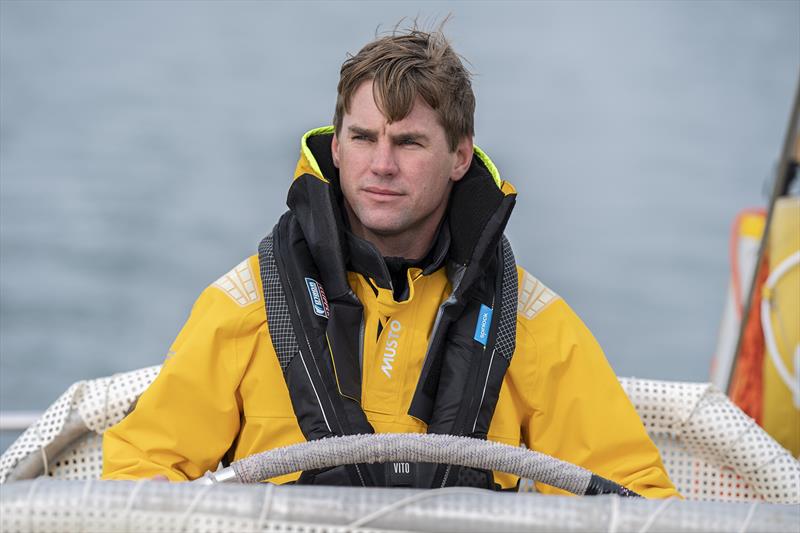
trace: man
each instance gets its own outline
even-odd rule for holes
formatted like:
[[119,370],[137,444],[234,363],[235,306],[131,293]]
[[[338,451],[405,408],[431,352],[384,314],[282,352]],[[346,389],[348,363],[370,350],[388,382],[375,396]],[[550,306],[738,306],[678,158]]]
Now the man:
[[[581,465],[650,498],[676,495],[657,452],[590,332],[560,298],[514,262],[512,249],[502,234],[515,200],[515,188],[501,179],[492,161],[472,143],[474,102],[469,75],[441,33],[412,30],[376,39],[342,65],[333,128],[314,129],[303,137],[301,155],[287,201],[290,209],[260,245],[258,255],[245,260],[202,293],[155,382],[141,397],[134,411],[104,436],[104,477],[119,479],[165,476],[172,480],[194,479],[215,468],[221,458],[238,459],[264,450],[333,435],[379,432],[425,432],[464,435],[529,447]],[[519,481],[511,475],[443,465],[415,465],[410,476],[398,481],[381,465],[348,465],[327,470],[282,476],[271,481],[330,484],[439,486],[462,485],[514,489]]]

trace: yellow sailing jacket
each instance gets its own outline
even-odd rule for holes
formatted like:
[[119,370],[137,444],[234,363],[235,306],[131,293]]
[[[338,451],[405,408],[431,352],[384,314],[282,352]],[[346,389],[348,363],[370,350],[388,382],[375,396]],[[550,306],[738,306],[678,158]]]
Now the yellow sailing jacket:
[[[252,255],[202,292],[187,322],[171,348],[160,374],[139,400],[131,415],[105,433],[103,479],[138,479],[162,474],[173,480],[194,479],[213,469],[230,449],[234,460],[265,450],[305,441],[293,413],[289,395],[267,328],[258,258]],[[590,331],[563,300],[520,267],[516,352],[505,375],[488,436],[490,440],[532,448],[587,468],[646,497],[666,497],[678,495],[665,471],[658,453]],[[451,290],[443,268],[425,277],[415,268],[409,269],[409,299],[395,303],[390,289],[379,289],[377,294],[362,275],[350,272],[349,283],[364,306],[365,336],[363,363],[362,407],[376,432],[425,432],[425,424],[406,414],[422,368],[429,335],[438,309]],[[513,487],[518,479],[505,473],[495,473],[495,481],[505,488]],[[271,480],[280,483],[296,480],[298,473]],[[561,492],[540,484],[542,492]]]

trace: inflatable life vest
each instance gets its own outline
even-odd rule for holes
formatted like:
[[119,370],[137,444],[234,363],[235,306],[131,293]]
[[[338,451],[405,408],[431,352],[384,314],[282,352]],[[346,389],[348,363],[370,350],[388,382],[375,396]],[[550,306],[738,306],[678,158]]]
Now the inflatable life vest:
[[[358,252],[348,240],[341,215],[336,169],[330,160],[330,128],[305,136],[307,165],[301,164],[288,196],[289,209],[258,249],[269,332],[287,385],[298,424],[306,439],[375,432],[360,405],[361,387],[360,357],[363,344],[363,307],[347,281],[349,255]],[[445,255],[432,267],[446,269],[452,292],[439,309],[432,331],[420,378],[408,414],[426,423],[428,432],[486,438],[504,377],[515,348],[517,303],[517,269],[511,247],[502,234],[516,199],[513,189],[501,183],[492,164],[479,149],[467,174],[453,186],[446,222],[451,239]],[[407,464],[397,465],[348,465],[324,471],[303,472],[300,483],[339,485],[439,487],[461,485],[497,489],[491,473],[452,465]],[[363,246],[361,252],[375,257],[365,259],[367,263],[383,265],[374,247]]]

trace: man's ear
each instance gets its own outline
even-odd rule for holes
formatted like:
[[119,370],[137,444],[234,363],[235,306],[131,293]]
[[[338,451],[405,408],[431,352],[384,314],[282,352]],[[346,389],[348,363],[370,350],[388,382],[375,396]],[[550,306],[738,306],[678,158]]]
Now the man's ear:
[[455,153],[456,157],[451,176],[451,181],[459,181],[465,175],[471,164],[473,155],[473,140],[472,136],[466,136],[461,138],[461,139],[457,146]]
[[339,153],[338,155],[339,145],[338,139],[336,133],[334,133],[331,143],[331,152],[333,160],[334,166],[339,169]]

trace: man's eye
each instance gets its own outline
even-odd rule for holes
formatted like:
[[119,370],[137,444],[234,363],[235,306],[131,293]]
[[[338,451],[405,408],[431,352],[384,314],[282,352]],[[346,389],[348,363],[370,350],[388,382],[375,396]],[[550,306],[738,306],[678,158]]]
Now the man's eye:
[[402,139],[400,142],[401,145],[410,146],[421,146],[418,142],[414,140],[409,138],[410,139]]
[[368,141],[370,140],[367,136],[363,135],[353,135],[351,138],[352,140],[357,141]]

